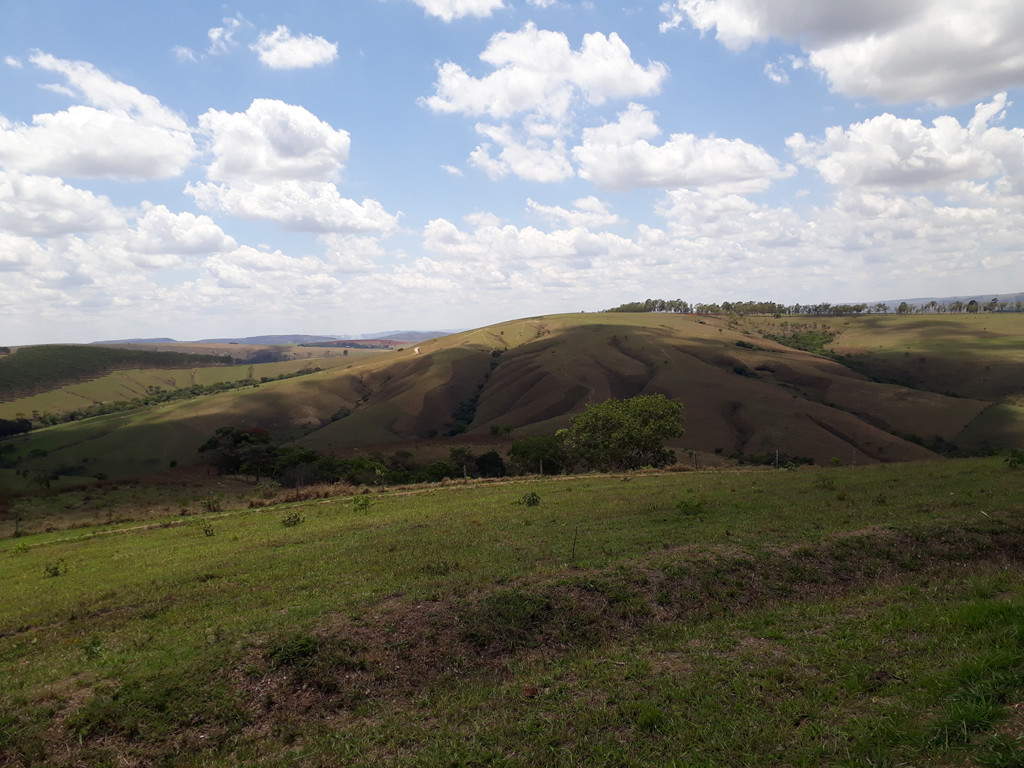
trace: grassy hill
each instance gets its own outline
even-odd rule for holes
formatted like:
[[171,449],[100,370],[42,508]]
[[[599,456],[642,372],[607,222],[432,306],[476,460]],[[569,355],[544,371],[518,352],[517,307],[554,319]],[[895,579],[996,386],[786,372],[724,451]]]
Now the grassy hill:
[[[86,476],[130,477],[199,462],[198,445],[218,427],[264,428],[280,440],[326,452],[411,451],[418,461],[445,457],[451,445],[466,444],[504,449],[515,436],[548,433],[568,425],[570,415],[606,398],[661,393],[684,402],[686,435],[673,446],[682,458],[694,451],[699,464],[720,463],[726,457],[760,461],[779,455],[854,464],[930,459],[952,447],[969,452],[1024,444],[1024,379],[1018,338],[1024,335],[1024,318],[1015,314],[924,318],[895,316],[808,320],[607,313],[529,318],[413,344],[399,351],[366,353],[331,359],[320,373],[180,403],[171,403],[94,423],[82,422],[39,431],[15,443],[20,467],[31,472],[87,466]],[[775,340],[812,330],[832,339],[820,355]]]
[[671,766],[1019,765],[1024,670],[1024,523],[1019,470],[991,458],[857,467],[594,476],[422,488],[335,499],[53,533],[0,541],[0,666],[0,763],[5,765],[348,766]]
[[12,354],[0,356],[0,400],[8,401],[60,388],[66,384],[92,380],[116,370],[147,368],[189,368],[224,365],[232,363],[232,357],[206,354],[194,354],[167,351],[161,352],[137,349],[122,349],[82,345],[43,345],[19,348]]

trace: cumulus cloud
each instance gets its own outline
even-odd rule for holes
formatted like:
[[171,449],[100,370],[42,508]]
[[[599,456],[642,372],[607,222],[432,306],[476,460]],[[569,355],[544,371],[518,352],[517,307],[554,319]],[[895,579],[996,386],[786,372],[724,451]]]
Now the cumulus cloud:
[[[575,173],[568,158],[565,143],[562,139],[547,140],[537,137],[527,136],[521,142],[517,137],[517,131],[508,124],[498,126],[478,124],[476,130],[493,141],[480,144],[470,155],[470,163],[479,168],[492,178],[498,178],[511,174],[527,180],[542,182],[558,182],[570,177]],[[496,144],[499,149],[497,156],[492,156],[492,148]]]
[[115,208],[108,198],[67,185],[58,178],[22,174],[16,171],[0,171],[0,230],[22,236],[49,238],[76,232],[98,231],[122,226],[125,222],[124,216]]
[[714,30],[716,38],[731,50],[741,50],[753,43],[775,38],[799,42],[808,56],[810,65],[826,75],[833,90],[853,98],[869,97],[892,103],[923,100],[941,104],[959,103],[1024,83],[1024,50],[1018,43],[1024,33],[1024,17],[1017,3],[1006,0],[978,0],[967,5],[959,0],[908,0],[896,3],[885,0],[866,0],[856,3],[823,3],[816,0],[785,0],[768,4],[754,0],[674,0],[660,6],[669,19],[661,25],[663,31],[688,23],[703,33]]
[[75,105],[62,112],[35,115],[31,125],[15,124],[0,118],[0,162],[9,168],[55,176],[98,177],[137,180],[174,177],[181,174],[196,154],[195,142],[185,121],[154,98],[133,87],[114,80],[88,63],[62,60],[43,53],[36,53],[29,59],[36,67],[64,75],[67,93],[83,98],[91,106]]
[[990,125],[1003,119],[1008,105],[1006,93],[1000,93],[990,102],[977,105],[973,119],[964,127],[952,116],[938,116],[928,128],[921,120],[900,118],[890,114],[883,114],[844,129],[835,125],[827,129],[824,140],[813,141],[798,133],[787,139],[787,144],[802,165],[814,169],[830,184],[846,187],[869,187],[888,189],[948,188],[952,183],[998,176],[1007,187],[1019,191],[1024,190],[1024,128],[1007,129]]
[[325,246],[324,258],[330,267],[341,273],[369,273],[374,271],[380,261],[388,254],[378,238],[348,234],[326,234],[321,239]]
[[604,104],[607,100],[656,94],[667,75],[667,67],[655,61],[644,67],[633,61],[629,48],[616,33],[606,36],[601,33],[586,34],[580,51],[573,51],[565,33],[538,29],[534,24],[529,23],[517,32],[501,32],[492,37],[480,59],[494,68],[494,72],[481,78],[472,77],[460,65],[450,62],[439,65],[435,93],[422,102],[437,113],[455,113],[504,119],[524,112],[557,122],[564,121],[575,99],[594,105]]
[[420,102],[436,113],[489,117],[499,124],[479,123],[476,131],[491,140],[478,146],[471,156],[471,162],[494,178],[510,174],[534,181],[560,181],[572,175],[572,167],[566,152],[565,138],[569,134],[572,112],[575,106],[600,106],[610,100],[657,94],[669,71],[661,62],[651,62],[645,67],[634,61],[628,47],[617,34],[585,34],[580,50],[573,51],[565,33],[541,30],[530,22],[517,32],[502,32],[492,37],[480,58],[495,70],[479,79],[470,75],[459,65],[449,61],[439,65],[435,93]]
[[290,230],[320,232],[391,232],[397,225],[397,215],[389,213],[375,200],[365,200],[361,203],[342,197],[334,183],[348,158],[350,146],[349,134],[322,121],[304,108],[275,100],[256,99],[244,113],[232,113],[210,110],[200,117],[200,128],[208,137],[212,160],[207,168],[208,182],[190,183],[185,188],[203,209],[222,211],[242,218],[271,220]]
[[293,37],[288,27],[281,25],[272,32],[262,32],[257,42],[250,47],[256,52],[261,63],[272,69],[288,69],[307,68],[330,63],[338,57],[338,43],[331,43],[322,37],[305,34]]
[[446,22],[469,16],[482,18],[491,16],[494,11],[504,8],[503,0],[412,0],[415,4],[424,9],[427,15],[439,18]]
[[351,138],[345,130],[337,130],[302,107],[271,99],[255,99],[245,113],[230,113],[211,109],[199,118],[200,128],[209,138],[213,160],[207,169],[207,177],[212,181],[272,182],[281,179],[323,181],[336,179],[348,158]]
[[206,210],[220,211],[246,219],[265,219],[273,221],[290,230],[316,232],[363,232],[390,233],[397,227],[398,214],[389,214],[377,200],[365,199],[360,203],[343,197],[333,183],[284,180],[273,183],[234,182],[229,184],[199,183],[187,185],[185,191],[194,197],[199,205]]
[[619,216],[610,212],[606,203],[594,196],[588,196],[574,201],[572,211],[559,206],[545,206],[531,199],[526,202],[528,210],[539,215],[552,222],[561,222],[570,227],[581,227],[589,229],[604,228],[617,224],[620,220]]
[[201,215],[197,216],[189,212],[173,213],[164,205],[147,205],[144,213],[138,218],[135,230],[128,238],[127,248],[140,253],[161,254],[198,254],[223,252],[236,248],[238,244],[207,216]]
[[716,187],[752,192],[767,189],[773,180],[791,175],[794,169],[782,167],[776,159],[760,148],[738,139],[699,138],[691,134],[672,134],[663,145],[655,145],[648,141],[661,133],[650,110],[638,104],[631,104],[627,110],[619,115],[617,121],[600,127],[584,129],[582,144],[573,149],[573,155],[579,165],[579,175],[601,187],[620,189],[639,187]]

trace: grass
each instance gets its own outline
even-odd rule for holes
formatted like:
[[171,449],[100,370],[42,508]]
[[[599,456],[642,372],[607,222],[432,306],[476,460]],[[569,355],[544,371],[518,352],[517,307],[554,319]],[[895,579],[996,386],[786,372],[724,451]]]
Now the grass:
[[[67,530],[0,541],[0,675],[0,762],[11,765],[138,764],[199,765],[848,765],[1019,765],[1024,661],[1024,513],[1019,494],[1021,474],[996,458],[913,465],[560,478],[378,493],[361,513],[346,499],[328,499],[181,519],[106,535]],[[518,503],[530,492],[544,500],[536,507]]]

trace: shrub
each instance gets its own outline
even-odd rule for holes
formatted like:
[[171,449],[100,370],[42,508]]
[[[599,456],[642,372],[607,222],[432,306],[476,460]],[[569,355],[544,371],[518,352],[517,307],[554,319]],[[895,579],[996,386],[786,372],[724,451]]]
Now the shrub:
[[676,506],[677,510],[684,516],[697,516],[706,514],[707,510],[706,503],[703,499],[695,498],[688,498],[678,502]]
[[286,527],[294,527],[304,522],[304,518],[300,516],[298,512],[292,512],[281,520],[282,524]]

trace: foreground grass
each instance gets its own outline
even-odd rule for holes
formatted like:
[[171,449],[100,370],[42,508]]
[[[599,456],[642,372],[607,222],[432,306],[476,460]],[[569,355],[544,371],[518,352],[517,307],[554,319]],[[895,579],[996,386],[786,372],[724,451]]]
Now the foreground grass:
[[[1024,522],[1020,473],[993,459],[899,466],[560,479],[370,495],[368,509],[349,499],[287,505],[91,537],[75,530],[36,535],[0,543],[0,676],[0,762],[11,764],[323,765],[1021,765],[1024,689]],[[519,503],[531,490],[541,498],[537,507]]]

